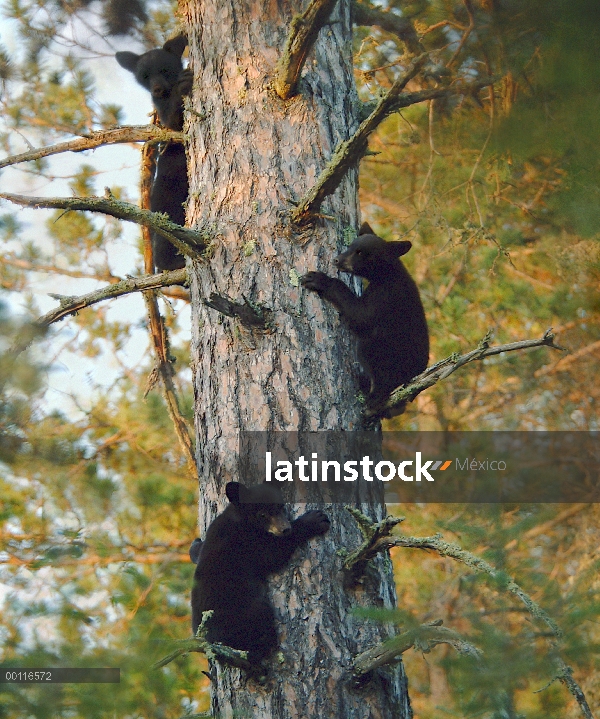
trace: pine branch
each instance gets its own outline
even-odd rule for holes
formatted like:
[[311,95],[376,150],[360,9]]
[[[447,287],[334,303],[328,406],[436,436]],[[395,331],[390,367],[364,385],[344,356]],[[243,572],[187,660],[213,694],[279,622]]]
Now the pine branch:
[[346,506],[347,510],[353,515],[358,524],[364,541],[357,549],[347,555],[344,560],[343,567],[350,579],[350,584],[355,585],[364,573],[367,562],[383,549],[387,549],[389,545],[389,536],[393,528],[405,519],[404,517],[398,518],[390,516],[377,523],[373,522],[357,508]]
[[[141,156],[140,179],[140,208],[146,210],[151,210],[151,193],[153,181],[156,173],[156,164],[157,146],[146,142],[142,149]],[[150,228],[142,225],[141,229],[143,244],[143,250],[144,270],[146,274],[154,274],[154,263],[151,233]],[[153,127],[158,121],[158,117],[156,111],[153,114]]]
[[545,346],[562,351],[566,351],[566,349],[554,343],[555,336],[549,328],[540,339],[524,340],[493,347],[489,347],[490,333],[483,339],[478,348],[463,355],[454,354],[435,364],[413,379],[409,385],[394,390],[385,404],[378,407],[369,408],[365,410],[365,417],[370,418],[379,417],[396,408],[403,407],[408,401],[412,401],[418,394],[439,382],[470,362],[481,360],[487,357],[503,353]]
[[410,52],[417,54],[423,53],[424,49],[422,45],[411,21],[392,12],[383,10],[376,8],[365,2],[359,2],[355,0],[352,4],[352,17],[354,25],[363,26],[376,26],[395,35],[405,43]]
[[583,691],[577,682],[572,678],[572,668],[567,665],[561,657],[557,657],[556,660],[559,668],[559,672],[556,678],[567,687],[569,691],[575,698],[579,705],[583,715],[588,719],[594,719],[593,715],[590,708]]
[[215,610],[209,610],[202,613],[202,620],[193,639],[178,641],[179,648],[154,664],[153,668],[158,669],[166,665],[178,657],[191,652],[205,653],[209,660],[219,659],[231,665],[243,668],[258,679],[262,679],[261,667],[254,665],[248,661],[248,653],[219,643],[211,644],[206,640],[207,624]]
[[424,53],[413,60],[405,73],[396,80],[386,95],[379,100],[370,115],[363,121],[354,135],[337,146],[329,162],[315,184],[300,201],[292,214],[292,220],[296,223],[300,223],[318,210],[324,199],[335,191],[348,170],[356,164],[364,154],[370,136],[389,115],[405,107],[418,103],[442,97],[447,97],[459,94],[471,94],[482,87],[491,84],[492,80],[468,86],[458,84],[452,88],[441,88],[408,93],[401,93],[405,86],[419,71],[429,58]]
[[[591,507],[589,502],[573,504],[564,510],[560,512],[550,520],[536,526],[522,534],[521,539],[525,541],[528,541],[541,535],[549,533],[555,525],[564,523],[565,520],[573,516],[583,510]],[[511,540],[510,546],[513,546],[512,541],[516,544],[516,540]]]
[[37,325],[44,327],[62,319],[96,303],[134,292],[153,290],[176,284],[184,284],[187,280],[187,272],[186,268],[176,270],[166,271],[158,274],[127,278],[118,282],[104,287],[87,294],[75,297],[52,294],[52,298],[60,300],[60,306],[44,315],[36,321]]
[[184,228],[170,221],[165,215],[144,210],[132,204],[115,199],[107,187],[104,197],[93,196],[89,197],[55,198],[31,197],[6,193],[0,193],[0,199],[4,199],[25,207],[88,211],[102,213],[123,220],[149,227],[168,240],[183,254],[193,259],[202,259],[202,252],[211,241],[209,233]]
[[402,633],[356,656],[353,661],[353,677],[357,680],[380,666],[395,663],[402,654],[413,646],[426,654],[437,644],[444,643],[453,646],[460,654],[473,656],[478,658],[481,654],[480,650],[465,640],[456,632],[450,629],[440,626],[442,620],[438,620],[429,624],[420,626]]
[[183,142],[185,137],[183,133],[165,129],[152,125],[142,125],[120,127],[108,130],[94,131],[76,139],[41,148],[33,149],[27,152],[7,157],[0,161],[0,169],[19,163],[37,160],[49,156],[66,152],[79,152],[95,148],[103,145],[139,142],[151,142],[155,143],[168,141]]
[[469,25],[466,27],[458,46],[456,50],[447,64],[447,67],[451,67],[459,56],[467,40],[470,35],[475,28],[475,15],[473,6],[471,0],[463,0],[469,19]]
[[600,339],[574,352],[567,357],[560,358],[554,365],[547,365],[535,371],[534,376],[536,378],[541,377],[556,371],[562,371],[566,369],[582,357],[592,353],[600,351]]
[[187,281],[187,269],[183,269],[164,272],[156,275],[152,275],[136,278],[131,277],[109,285],[82,296],[62,296],[55,294],[49,295],[55,299],[59,300],[60,306],[42,316],[32,323],[32,331],[24,332],[22,338],[9,350],[13,360],[30,345],[33,340],[39,337],[48,326],[96,303],[134,292],[155,289],[175,284],[181,284]]
[[204,653],[209,659],[218,659],[231,665],[244,669],[250,673],[256,673],[256,667],[247,660],[247,652],[234,649],[226,645],[216,644],[212,644],[200,638],[191,638],[193,639],[182,640],[178,642],[180,646],[174,651],[154,664],[152,668],[157,669],[162,668],[177,658],[193,652]]
[[[532,599],[506,572],[497,569],[485,560],[463,549],[457,544],[445,541],[440,534],[429,537],[389,536],[394,523],[387,520],[379,523],[373,522],[360,513],[359,525],[364,537],[366,533],[374,536],[378,530],[377,551],[384,551],[392,547],[427,549],[435,551],[441,556],[447,556],[466,565],[476,573],[488,575],[496,582],[496,586],[516,596],[524,605],[533,618],[545,624],[548,628],[553,639],[550,643],[552,652],[559,669],[556,679],[560,680],[577,700],[586,719],[593,719],[583,691],[572,676],[572,671],[558,654],[558,643],[563,637],[562,631],[558,625],[537,602]],[[345,570],[353,571],[360,561],[364,561],[367,552],[359,554],[360,549],[349,555],[344,565]],[[373,661],[382,654],[381,647],[377,647],[364,653],[374,652],[376,656],[367,658]],[[375,545],[369,549],[370,556],[374,556]],[[399,635],[398,647],[405,646],[399,638],[407,635]],[[346,507],[355,517],[356,510]],[[347,566],[348,560],[353,557],[353,563]],[[355,660],[355,672],[357,659],[363,655],[359,655]],[[368,664],[365,658],[364,667]]]
[[438,552],[442,556],[448,556],[464,564],[472,569],[477,573],[484,573],[491,577],[497,582],[497,586],[504,589],[520,599],[533,617],[547,625],[554,640],[550,642],[552,651],[559,670],[556,678],[564,684],[577,701],[586,719],[594,719],[582,689],[572,676],[572,670],[558,654],[557,643],[563,636],[562,631],[552,618],[510,577],[479,557],[463,549],[457,544],[446,542],[439,534],[432,537],[419,538],[413,537],[390,537],[388,541],[388,548],[393,546],[426,549],[431,549]]
[[179,285],[173,285],[169,287],[162,290],[161,294],[169,298],[182,300],[188,304],[191,302],[191,298],[190,291],[184,287]]
[[319,32],[328,19],[337,0],[312,0],[302,14],[295,15],[291,22],[290,31],[284,49],[283,54],[278,64],[277,73],[273,85],[274,89],[281,99],[286,100],[295,95],[297,84],[307,56],[315,42]]

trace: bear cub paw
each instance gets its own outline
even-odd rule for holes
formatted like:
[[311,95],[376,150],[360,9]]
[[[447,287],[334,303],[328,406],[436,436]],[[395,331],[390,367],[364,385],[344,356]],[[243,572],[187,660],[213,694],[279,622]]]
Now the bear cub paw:
[[302,285],[308,289],[318,293],[327,291],[332,282],[332,278],[322,272],[316,271],[310,271],[301,277],[300,281]]

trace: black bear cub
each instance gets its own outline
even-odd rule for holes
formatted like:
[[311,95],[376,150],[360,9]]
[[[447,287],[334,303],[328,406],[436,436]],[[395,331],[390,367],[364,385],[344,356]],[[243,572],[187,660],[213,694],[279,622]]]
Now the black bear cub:
[[[408,241],[387,242],[376,235],[367,223],[362,224],[358,237],[347,250],[336,258],[335,263],[340,270],[366,279],[369,283],[362,296],[358,297],[340,280],[319,272],[309,272],[300,279],[303,285],[334,305],[349,328],[358,338],[358,358],[366,374],[367,382],[360,388],[367,392],[367,406],[376,413],[378,408],[395,388],[405,384],[426,369],[429,355],[429,341],[427,323],[417,286],[398,257],[407,253],[413,245]],[[390,413],[379,412],[382,417],[401,413],[402,407]]]
[[[121,66],[133,73],[137,81],[150,92],[161,123],[166,128],[180,131],[183,127],[183,97],[191,92],[193,79],[191,71],[183,69],[181,58],[188,41],[184,34],[165,42],[163,48],[155,49],[140,55],[127,51],[116,53],[116,59]],[[166,213],[172,221],[180,225],[185,225],[185,211],[183,206],[188,196],[187,164],[184,147],[179,143],[167,143],[161,147],[156,164],[156,172],[150,198],[150,209],[155,212]],[[185,259],[170,242],[152,231],[153,260],[157,271],[181,268],[185,266]]]
[[190,549],[190,557],[196,564],[192,594],[192,627],[195,635],[205,610],[215,611],[207,623],[207,640],[212,643],[218,642],[248,653],[248,660],[255,664],[268,657],[278,646],[274,612],[268,597],[267,577],[284,568],[297,548],[313,537],[323,534],[329,529],[330,523],[326,514],[319,510],[309,511],[290,523],[287,518],[281,492],[277,487],[264,484],[247,487],[236,482],[226,484],[226,494],[231,504],[210,524],[204,541],[194,540]]
[[134,74],[136,81],[146,89],[150,91],[153,103],[158,113],[161,124],[165,127],[174,130],[183,130],[183,97],[191,92],[193,76],[190,70],[184,70],[181,59],[187,43],[187,37],[182,34],[166,42],[162,48],[154,49],[140,55],[129,51],[117,52],[115,56],[120,65]]

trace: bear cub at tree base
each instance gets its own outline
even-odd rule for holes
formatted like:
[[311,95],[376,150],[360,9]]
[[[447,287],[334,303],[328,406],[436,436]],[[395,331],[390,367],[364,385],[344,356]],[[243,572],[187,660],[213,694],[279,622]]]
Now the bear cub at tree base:
[[367,393],[367,406],[382,416],[393,416],[402,412],[404,408],[397,408],[389,412],[377,412],[377,408],[386,401],[393,390],[409,381],[426,369],[429,355],[429,340],[427,324],[418,288],[399,258],[410,250],[412,245],[409,241],[387,242],[376,235],[367,223],[362,224],[358,237],[347,250],[336,258],[335,263],[340,270],[367,279],[369,284],[359,298],[340,280],[319,272],[309,272],[300,279],[303,285],[334,305],[349,328],[358,338],[358,358],[366,374],[367,382],[360,388]]
[[[187,44],[186,36],[180,35],[164,43],[163,48],[155,49],[140,55],[127,51],[116,53],[115,57],[121,66],[133,73],[138,83],[150,92],[161,123],[166,128],[179,131],[183,130],[183,97],[191,92],[193,80],[191,71],[183,68],[181,58]],[[180,143],[166,142],[161,148],[156,161],[156,173],[151,190],[150,209],[155,212],[166,213],[173,222],[183,226],[185,222],[185,211],[183,206],[188,196],[187,165],[184,146]],[[152,231],[153,262],[157,271],[177,269],[185,267],[185,259],[169,241]]]
[[284,568],[296,549],[313,537],[324,534],[331,527],[327,515],[319,510],[309,511],[290,523],[286,516],[282,495],[277,487],[264,484],[247,487],[236,482],[226,484],[226,494],[230,502],[226,509],[209,525],[204,542],[195,539],[190,548],[190,557],[196,565],[192,595],[192,628],[195,635],[204,611],[215,611],[207,623],[207,640],[212,643],[218,642],[248,653],[248,660],[255,664],[268,657],[279,646],[273,609],[269,600],[267,581],[268,576]]

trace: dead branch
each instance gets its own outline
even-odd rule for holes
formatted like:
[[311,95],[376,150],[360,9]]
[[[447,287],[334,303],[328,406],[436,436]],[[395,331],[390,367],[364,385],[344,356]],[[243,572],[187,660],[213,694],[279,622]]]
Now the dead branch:
[[[181,412],[173,378],[174,374],[173,359],[170,354],[167,332],[159,310],[154,292],[146,291],[143,295],[149,317],[150,333],[156,358],[156,365],[149,379],[147,394],[154,382],[154,374],[161,377],[165,402],[188,467],[188,471],[191,477],[197,477],[197,471],[193,444],[188,426]],[[185,268],[172,272],[186,272]]]
[[337,146],[330,160],[315,184],[297,204],[291,215],[293,222],[300,223],[306,220],[317,211],[324,199],[335,191],[348,170],[358,162],[365,153],[369,137],[389,115],[411,105],[438,98],[459,95],[472,95],[479,89],[494,82],[489,80],[471,85],[458,84],[451,88],[441,88],[402,94],[402,90],[427,61],[428,55],[421,55],[412,62],[405,74],[398,78],[385,96],[379,100],[370,115],[363,121],[354,135]]
[[353,661],[353,674],[355,679],[359,679],[380,666],[396,662],[402,654],[413,646],[424,653],[429,653],[434,646],[443,643],[453,646],[460,654],[473,656],[478,658],[481,654],[480,650],[465,640],[456,632],[450,629],[440,626],[442,620],[438,620],[429,624],[420,626],[402,633],[356,656]]
[[227,663],[227,664],[241,668],[251,673],[256,672],[256,667],[247,660],[247,652],[234,649],[226,645],[216,644],[211,644],[203,639],[195,638],[178,641],[180,647],[162,659],[156,662],[152,667],[154,669],[159,669],[165,666],[177,658],[193,652],[204,653],[209,659],[218,659]]
[[108,130],[94,131],[76,139],[41,148],[33,149],[27,152],[7,157],[0,161],[0,169],[19,163],[37,160],[49,156],[66,152],[79,152],[96,148],[103,145],[139,142],[150,142],[154,143],[170,141],[183,142],[185,137],[183,133],[165,129],[152,125],[120,127]]
[[[335,150],[331,159],[315,184],[298,204],[292,215],[293,222],[299,222],[312,213],[318,210],[324,198],[328,195],[333,193],[350,167],[357,163],[364,153],[370,136],[390,113],[400,97],[402,91],[408,82],[416,75],[427,60],[427,55],[423,54],[413,60],[404,74],[397,79],[385,96],[381,98],[372,112],[361,124],[355,134],[349,139],[339,144]],[[425,92],[440,92],[435,90]]]
[[227,316],[239,319],[241,323],[250,329],[260,330],[267,333],[271,328],[270,314],[272,314],[271,310],[251,302],[243,296],[244,303],[237,303],[229,297],[212,292],[209,299],[202,302],[207,306]]
[[82,296],[63,296],[55,294],[49,295],[55,299],[59,300],[60,306],[40,317],[31,324],[32,331],[23,332],[21,339],[10,349],[10,354],[13,360],[31,344],[33,340],[41,336],[45,328],[52,324],[85,308],[102,301],[127,294],[177,284],[181,284],[187,281],[187,269],[183,269],[164,272],[156,275],[152,275],[136,278],[131,277],[109,285]]
[[354,25],[363,26],[376,26],[397,36],[400,40],[404,42],[411,53],[419,54],[425,51],[422,45],[411,21],[392,12],[383,10],[376,8],[365,2],[360,2],[356,1],[352,3],[352,17]]
[[231,665],[239,667],[260,678],[260,668],[248,662],[248,653],[228,646],[216,643],[212,644],[206,640],[207,622],[213,614],[213,610],[203,612],[201,623],[194,638],[175,642],[180,646],[176,650],[154,664],[152,669],[158,669],[165,666],[178,657],[193,652],[205,653],[209,660],[219,659]]
[[559,672],[556,678],[567,687],[569,691],[575,698],[579,705],[584,716],[588,719],[594,719],[593,715],[590,708],[583,691],[577,682],[572,678],[572,668],[566,664],[561,657],[557,657],[556,660],[559,668]]
[[563,351],[567,350],[554,343],[555,334],[549,328],[540,339],[524,340],[494,347],[489,347],[490,333],[483,339],[478,348],[463,355],[454,354],[435,364],[413,379],[408,386],[399,388],[392,392],[387,402],[381,406],[365,410],[365,417],[374,417],[381,416],[390,410],[401,407],[409,401],[413,400],[420,393],[444,379],[463,366],[473,361],[477,361],[498,354],[544,346]]
[[[150,376],[146,393],[150,390],[156,375],[161,378],[165,403],[181,448],[186,460],[188,472],[192,478],[197,476],[193,442],[187,423],[182,415],[173,378],[174,374],[173,359],[170,354],[168,332],[159,310],[156,292],[152,290],[143,292],[149,323],[149,331],[156,360],[156,365]],[[152,182],[155,172],[155,147],[147,142],[142,152],[140,191],[142,208],[149,210]],[[150,229],[144,225],[142,232],[144,247],[144,263],[146,272],[153,273],[154,264]],[[157,118],[155,112],[155,123]]]
[[208,232],[198,231],[185,228],[170,221],[165,215],[144,210],[132,204],[115,199],[107,187],[105,197],[93,196],[89,197],[55,198],[31,197],[6,193],[0,193],[0,199],[5,199],[22,206],[38,208],[63,209],[67,211],[75,210],[97,212],[148,227],[167,239],[183,254],[193,259],[201,259],[203,251],[210,242],[211,238]]
[[76,297],[51,294],[52,297],[59,300],[61,306],[44,315],[36,321],[37,325],[44,327],[62,319],[96,303],[134,292],[152,290],[176,284],[184,284],[187,280],[187,269],[182,269],[167,271],[158,274],[139,277],[131,277],[109,285],[87,294]]
[[343,567],[348,574],[351,584],[356,584],[360,577],[364,574],[366,563],[384,548],[389,547],[389,536],[393,527],[403,521],[404,517],[398,518],[390,516],[375,524],[358,509],[350,506],[345,507],[353,515],[357,522],[364,540],[362,544],[355,550],[347,555],[344,560]]
[[297,83],[307,56],[315,42],[319,32],[328,19],[337,0],[312,0],[302,14],[295,15],[291,22],[289,34],[279,63],[273,86],[280,99],[287,100],[296,94]]

